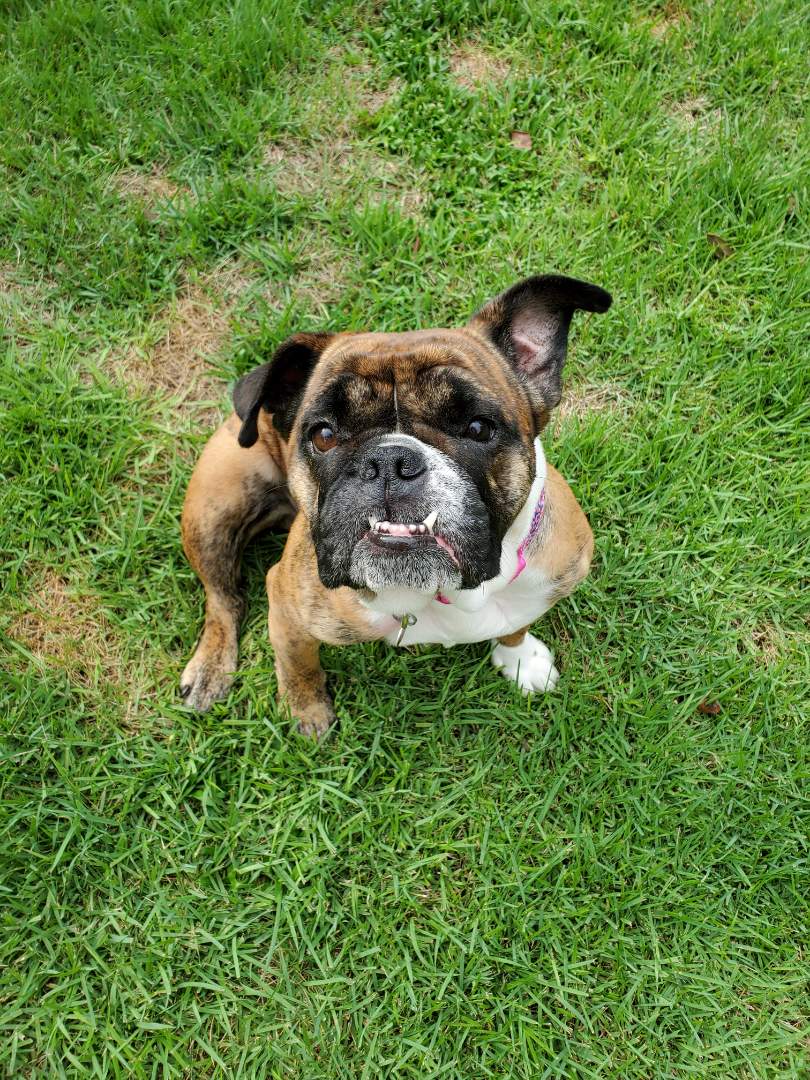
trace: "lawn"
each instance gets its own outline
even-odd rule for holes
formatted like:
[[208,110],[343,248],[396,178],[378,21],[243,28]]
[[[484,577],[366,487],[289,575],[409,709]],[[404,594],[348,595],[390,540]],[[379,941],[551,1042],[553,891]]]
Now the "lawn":
[[[794,0],[639,1],[391,0],[385,4],[295,0],[11,1],[0,15],[0,329],[0,517],[3,757],[0,778],[0,1069],[22,1076],[323,1078],[797,1078],[810,1076],[810,835],[808,565],[808,229],[810,22]],[[323,746],[302,741],[276,711],[262,577],[284,538],[257,541],[245,563],[250,602],[239,677],[230,698],[202,718],[182,709],[177,680],[202,624],[202,593],[179,548],[178,514],[195,456],[227,407],[230,385],[293,330],[451,325],[521,276],[553,270],[598,282],[615,295],[609,315],[575,322],[564,400],[543,439],[548,457],[569,481],[592,523],[598,550],[590,579],[537,627],[564,673],[556,693],[526,700],[489,667],[487,646],[395,652],[383,644],[324,651],[341,726]]]

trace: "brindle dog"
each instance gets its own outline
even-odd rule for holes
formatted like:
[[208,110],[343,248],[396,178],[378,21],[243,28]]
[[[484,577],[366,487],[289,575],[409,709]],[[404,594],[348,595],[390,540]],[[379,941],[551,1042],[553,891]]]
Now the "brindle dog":
[[297,334],[281,345],[272,360],[245,375],[234,388],[235,411],[207,443],[190,483],[182,516],[183,548],[206,589],[206,619],[201,639],[181,678],[181,691],[190,707],[202,711],[229,692],[237,662],[238,630],[245,609],[239,581],[241,555],[246,542],[262,529],[291,527],[282,558],[267,574],[270,640],[274,649],[279,692],[306,735],[323,736],[335,719],[319,658],[320,642],[342,645],[382,638],[395,643],[496,641],[492,662],[525,691],[551,689],[559,677],[547,647],[527,633],[528,626],[561,597],[567,596],[588,573],[593,545],[591,528],[562,476],[546,463],[539,437],[561,395],[561,375],[573,311],[605,312],[612,301],[604,289],[569,278],[548,274],[522,281],[484,306],[463,328],[387,333]]

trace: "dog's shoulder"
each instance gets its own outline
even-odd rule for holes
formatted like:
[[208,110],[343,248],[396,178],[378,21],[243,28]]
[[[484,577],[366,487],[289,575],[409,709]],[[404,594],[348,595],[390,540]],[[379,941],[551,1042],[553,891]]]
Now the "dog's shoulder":
[[271,623],[276,618],[286,619],[294,614],[296,623],[317,639],[329,644],[342,645],[381,638],[391,629],[392,619],[372,612],[362,604],[359,594],[347,586],[329,589],[322,584],[318,572],[316,552],[308,524],[303,514],[299,513],[293,522],[280,562],[271,567],[267,576],[267,586]]
[[527,565],[550,584],[557,596],[567,596],[588,573],[594,549],[593,533],[586,516],[568,484],[556,468],[547,463],[544,519],[536,540],[527,554]]

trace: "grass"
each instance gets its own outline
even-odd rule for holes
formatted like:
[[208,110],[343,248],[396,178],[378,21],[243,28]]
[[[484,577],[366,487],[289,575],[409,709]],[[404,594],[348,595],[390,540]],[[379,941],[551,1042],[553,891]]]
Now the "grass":
[[[800,1078],[810,1074],[808,716],[807,539],[808,25],[800,6],[786,2],[519,4],[510,0],[370,3],[56,2],[5,5],[0,73],[0,305],[4,330],[0,508],[3,757],[0,832],[0,1061],[8,1075],[326,1078]],[[178,515],[193,460],[227,401],[227,385],[294,328],[391,328],[454,322],[521,275],[554,269],[599,282],[615,293],[610,315],[576,323],[567,372],[569,399],[545,436],[546,453],[571,482],[595,529],[598,557],[590,580],[540,625],[564,672],[556,694],[525,701],[489,668],[486,647],[396,653],[381,645],[324,651],[342,727],[323,747],[301,743],[278,717],[264,623],[263,571],[282,549],[278,536],[258,541],[246,561],[251,603],[238,682],[229,700],[204,718],[181,709],[176,682],[201,625],[202,595],[179,550]],[[530,133],[531,152],[511,145],[513,129]]]

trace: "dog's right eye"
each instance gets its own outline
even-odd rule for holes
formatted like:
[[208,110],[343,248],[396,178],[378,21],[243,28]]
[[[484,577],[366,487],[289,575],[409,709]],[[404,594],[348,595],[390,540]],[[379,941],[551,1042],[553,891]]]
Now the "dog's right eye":
[[314,427],[310,434],[311,441],[315,449],[319,452],[324,453],[334,448],[337,442],[337,437],[333,429],[327,424],[321,424]]

